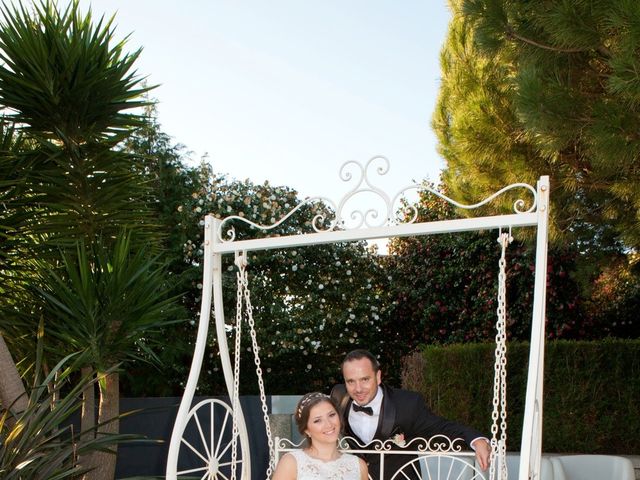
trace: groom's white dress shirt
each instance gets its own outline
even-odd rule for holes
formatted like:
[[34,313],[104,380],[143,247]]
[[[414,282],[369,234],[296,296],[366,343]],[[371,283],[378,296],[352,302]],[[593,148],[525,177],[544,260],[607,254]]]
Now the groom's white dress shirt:
[[359,405],[364,406],[371,407],[373,411],[373,415],[369,415],[363,412],[357,412],[350,408],[348,417],[350,426],[353,432],[366,444],[370,443],[374,436],[377,428],[380,414],[383,397],[383,393],[381,388],[378,388],[376,395],[371,402],[366,405]]

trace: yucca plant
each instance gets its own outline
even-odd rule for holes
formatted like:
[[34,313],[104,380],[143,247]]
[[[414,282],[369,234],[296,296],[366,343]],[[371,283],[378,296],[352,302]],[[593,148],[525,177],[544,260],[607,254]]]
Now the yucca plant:
[[[136,247],[129,232],[123,231],[114,239],[99,240],[88,247],[80,241],[74,254],[62,253],[62,268],[53,268],[45,264],[40,270],[40,280],[33,294],[41,306],[49,338],[49,347],[60,352],[81,352],[77,363],[87,372],[95,371],[99,394],[98,428],[96,433],[116,433],[118,429],[117,417],[119,413],[119,371],[115,368],[129,360],[155,358],[152,346],[160,341],[155,334],[162,327],[181,320],[181,310],[175,299],[168,295],[171,286],[163,263],[146,249]],[[111,474],[94,478],[109,478],[115,467],[114,458],[97,454],[92,462],[101,470],[111,470]],[[83,426],[88,429],[93,419],[93,409],[89,407],[83,414]],[[85,403],[92,405],[93,388],[85,389]]]
[[25,6],[25,2],[5,3],[2,9],[2,20],[0,34],[0,57],[3,63],[0,73],[0,103],[11,110],[11,118],[41,141],[64,142],[70,149],[84,144],[115,145],[130,135],[131,127],[144,125],[144,119],[133,109],[146,105],[142,95],[151,88],[143,86],[133,67],[141,50],[128,54],[125,50],[126,38],[120,41],[114,39],[113,18],[99,18],[96,24],[90,11],[85,14],[80,13],[78,0],[73,0],[63,11],[54,2],[46,0]]
[[[81,392],[95,384],[95,378],[90,376],[77,381],[70,381],[70,376],[75,369],[72,360],[77,359],[77,353],[67,356],[58,363],[41,382],[37,379],[28,396],[27,408],[19,414],[13,414],[11,408],[5,409],[0,417],[0,477],[4,480],[55,480],[74,478],[90,470],[90,466],[81,464],[82,458],[92,451],[110,451],[117,443],[138,438],[137,436],[120,434],[95,436],[96,427],[84,432],[78,431],[73,427],[72,418],[81,407]],[[43,321],[39,328],[37,356],[35,372],[41,371],[41,365],[43,342]]]
[[149,232],[150,237],[159,236],[152,227],[152,213],[148,207],[149,189],[140,173],[142,160],[123,151],[122,144],[136,129],[145,124],[142,107],[150,103],[143,95],[151,89],[133,68],[141,50],[126,53],[126,40],[115,40],[114,17],[94,19],[90,10],[85,15],[79,10],[78,0],[73,0],[63,11],[52,1],[35,2],[30,9],[23,2],[5,3],[0,9],[0,106],[6,113],[6,118],[30,145],[13,161],[13,169],[24,178],[24,190],[14,199],[15,207],[30,213],[29,218],[19,224],[21,235],[34,237],[40,255],[50,253],[50,243],[71,248],[80,237],[91,241],[100,234],[114,235],[123,226]]
[[[79,351],[94,356],[84,364],[88,369],[99,364],[101,375],[98,381],[102,390],[111,392],[106,398],[118,398],[117,384],[109,384],[113,366],[147,346],[140,338],[154,321],[149,319],[167,306],[160,300],[145,312],[132,308],[133,315],[127,314],[128,300],[143,292],[161,295],[165,291],[147,275],[139,273],[132,245],[127,256],[137,267],[120,265],[114,271],[133,278],[118,278],[119,296],[115,297],[115,287],[77,285],[64,265],[87,265],[91,274],[77,273],[81,281],[101,281],[108,277],[115,281],[116,274],[97,275],[114,266],[117,233],[124,228],[134,231],[139,246],[158,254],[160,236],[150,204],[151,192],[145,175],[145,160],[122,150],[124,142],[145,120],[138,109],[148,103],[143,94],[149,90],[133,67],[141,51],[126,52],[126,39],[116,40],[113,18],[94,18],[91,13],[81,13],[78,0],[74,0],[60,9],[55,1],[44,0],[33,2],[5,2],[0,5],[0,109],[5,113],[0,158],[0,322],[0,332],[16,360],[34,361],[30,342],[41,314],[47,321],[47,359],[52,365],[64,354]],[[114,320],[104,328],[84,329],[79,325],[96,319],[75,308],[87,291],[99,296],[99,306]],[[37,290],[40,279],[50,279],[50,273],[58,276],[57,292],[47,287]],[[17,369],[10,355],[1,355],[0,369]],[[117,415],[117,400],[110,408],[107,419]],[[77,244],[86,245],[83,258],[79,258]],[[145,274],[158,266],[154,261]],[[60,301],[54,309],[51,298]],[[138,296],[139,304],[150,306]],[[0,382],[0,393],[7,390]],[[113,421],[104,427],[118,425]]]

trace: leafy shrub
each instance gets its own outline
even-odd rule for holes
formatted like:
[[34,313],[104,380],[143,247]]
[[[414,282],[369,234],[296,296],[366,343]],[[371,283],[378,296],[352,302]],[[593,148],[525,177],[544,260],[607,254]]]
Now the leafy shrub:
[[[543,451],[548,452],[568,452],[614,454],[635,454],[640,448],[640,340],[607,339],[600,341],[553,341],[546,344],[543,419]],[[422,393],[430,406],[439,414],[471,425],[489,434],[491,424],[494,345],[489,344],[426,346],[419,353],[422,359],[414,355],[406,358],[404,372],[405,386]],[[526,392],[529,345],[523,342],[511,342],[508,346],[507,378],[508,438],[508,450],[519,450]],[[416,368],[423,368],[421,377]]]
[[[391,316],[394,320],[390,326],[395,330],[399,351],[406,353],[422,343],[439,344],[485,341],[493,338],[497,306],[499,246],[497,231],[478,231],[393,239],[390,250],[393,254],[388,259],[388,268],[393,274],[391,293],[394,300]],[[582,338],[588,334],[590,322],[584,322],[578,284],[571,278],[576,253],[571,247],[550,249],[547,274],[547,334],[549,338]],[[509,336],[514,340],[527,340],[530,334],[535,266],[535,246],[522,239],[516,238],[506,251],[507,289],[507,320]],[[419,221],[455,219],[453,207],[434,195],[423,192],[418,207]],[[394,334],[388,331],[385,337],[394,339]]]

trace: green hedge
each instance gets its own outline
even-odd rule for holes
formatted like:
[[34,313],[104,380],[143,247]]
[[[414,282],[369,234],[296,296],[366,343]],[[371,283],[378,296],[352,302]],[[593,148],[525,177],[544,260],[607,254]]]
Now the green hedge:
[[[640,340],[616,340],[612,339],[594,342],[576,341],[557,341],[547,343],[545,357],[543,448],[545,452],[628,454],[640,454]],[[461,421],[490,434],[493,389],[493,368],[494,346],[490,344],[467,344],[439,347],[425,347],[420,354],[407,357],[402,379],[405,387],[421,392],[434,410],[445,417]],[[508,345],[508,440],[508,450],[519,450],[525,397],[529,344],[515,342]],[[421,370],[423,375],[415,374]]]

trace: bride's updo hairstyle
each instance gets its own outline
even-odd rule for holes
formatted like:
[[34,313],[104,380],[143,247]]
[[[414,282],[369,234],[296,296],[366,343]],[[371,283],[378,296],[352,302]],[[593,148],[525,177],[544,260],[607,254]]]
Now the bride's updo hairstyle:
[[304,395],[297,404],[294,416],[299,433],[305,438],[305,443],[308,447],[309,439],[305,433],[309,419],[311,408],[323,402],[326,402],[332,405],[337,412],[339,412],[338,407],[334,400],[328,395],[318,392],[312,392]]

